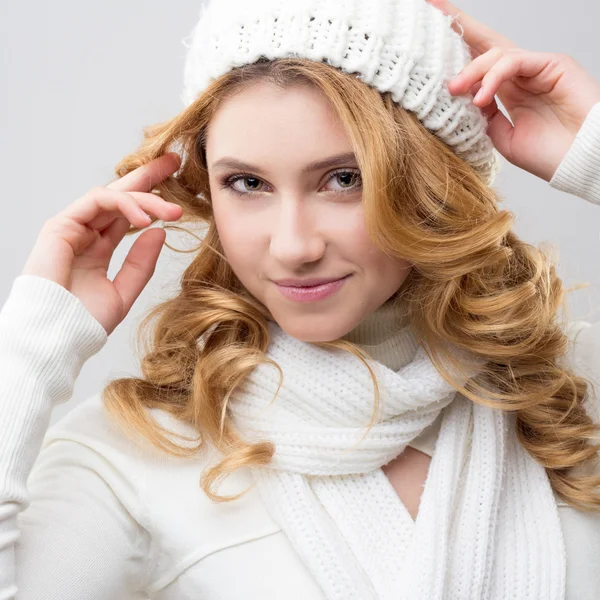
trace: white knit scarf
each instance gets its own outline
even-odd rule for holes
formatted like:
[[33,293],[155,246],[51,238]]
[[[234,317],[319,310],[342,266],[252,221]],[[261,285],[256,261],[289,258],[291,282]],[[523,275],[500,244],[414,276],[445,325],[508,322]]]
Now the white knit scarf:
[[[396,372],[375,361],[369,361],[379,384],[382,406],[379,419],[362,441],[373,410],[374,389],[369,372],[357,358],[344,351],[323,349],[287,335],[278,325],[270,321],[271,343],[266,355],[280,366],[285,377],[276,399],[272,402],[280,382],[279,373],[273,365],[260,365],[230,398],[229,411],[236,426],[249,440],[270,439],[277,447],[270,467],[252,469],[262,498],[329,600],[501,600],[564,600],[566,558],[557,507],[546,473],[517,440],[513,415],[478,405],[458,394],[440,375],[421,347],[411,362]],[[441,425],[416,520],[412,519],[381,468],[398,455],[444,409]]]

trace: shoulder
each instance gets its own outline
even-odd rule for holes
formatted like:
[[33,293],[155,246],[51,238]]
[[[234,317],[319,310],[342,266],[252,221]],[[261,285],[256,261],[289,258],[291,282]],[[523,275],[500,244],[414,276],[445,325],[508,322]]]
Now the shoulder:
[[75,406],[63,417],[48,429],[44,438],[41,449],[42,453],[47,452],[52,446],[65,442],[80,446],[102,457],[105,461],[116,464],[123,468],[133,468],[139,460],[143,460],[144,454],[140,447],[129,439],[108,413],[102,400],[101,394],[97,393],[84,400]]
[[67,479],[74,490],[83,490],[90,480],[98,481],[139,524],[146,525],[146,511],[139,492],[144,480],[144,472],[142,468],[145,458],[142,450],[127,438],[106,412],[100,394],[95,394],[76,405],[69,412],[46,431],[39,454],[31,472],[29,485],[35,485],[39,482],[54,480],[61,481]]
[[[207,466],[212,466],[219,458],[216,452],[208,446],[191,457],[178,457],[159,449],[141,435],[129,436],[112,417],[104,405],[101,393],[97,393],[80,402],[60,420],[49,428],[44,438],[38,463],[43,464],[45,458],[52,456],[66,456],[95,471],[121,496],[120,500],[134,508],[138,505],[138,510],[155,507],[161,502],[166,490],[173,494],[190,494],[194,496],[197,508],[204,504],[209,505],[213,502],[202,492],[199,483],[202,473]],[[163,410],[147,409],[151,417],[165,430],[197,440],[197,432],[190,426]],[[239,474],[233,474],[223,483],[223,494],[234,494],[246,489],[251,482],[249,474],[241,469]],[[180,445],[187,443],[173,436],[171,440]]]
[[[161,469],[172,469],[177,462],[181,467],[187,463],[195,463],[197,467],[208,460],[207,452],[203,453],[204,458],[183,459],[168,454],[158,448],[140,434],[134,436],[123,429],[109,413],[102,398],[102,394],[98,392],[77,404],[62,418],[48,429],[44,438],[41,449],[41,455],[50,452],[53,447],[63,444],[68,444],[72,451],[91,461],[97,456],[96,467],[101,468],[103,476],[118,477],[129,482],[130,487],[142,488],[148,484],[148,474]],[[163,410],[147,409],[150,416],[161,426],[174,433],[196,438],[193,429]],[[180,443],[178,439],[172,439]]]
[[[263,505],[249,469],[241,468],[228,475],[218,487],[218,492],[225,495],[234,495],[249,490],[247,494],[231,502],[215,503],[205,494],[200,485],[201,473],[219,457],[214,450],[209,449],[187,458],[174,456],[160,450],[147,441],[131,440],[112,419],[105,406],[99,393],[78,404],[64,417],[49,429],[44,440],[42,454],[48,457],[62,447],[61,453],[71,461],[79,461],[85,469],[92,470],[108,483],[120,501],[150,533],[153,542],[151,571],[155,581],[170,581],[184,569],[183,565],[198,561],[216,551],[237,546],[243,543],[280,532],[281,528],[274,521]],[[148,409],[160,425],[173,432],[189,437],[193,435],[192,428],[162,410]]]

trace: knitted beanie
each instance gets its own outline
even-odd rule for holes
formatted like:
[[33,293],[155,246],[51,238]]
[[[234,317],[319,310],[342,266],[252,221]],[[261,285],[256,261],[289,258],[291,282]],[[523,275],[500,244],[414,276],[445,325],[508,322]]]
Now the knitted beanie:
[[472,59],[468,44],[451,26],[452,18],[425,0],[213,0],[202,5],[200,19],[183,43],[187,49],[184,71],[184,88],[181,98],[187,108],[216,79],[234,68],[266,58],[300,57],[327,63],[362,80],[382,93],[390,92],[393,101],[415,114],[423,125],[447,144],[457,155],[470,164],[488,185],[492,184],[500,166],[499,156],[486,132],[488,121],[481,109],[474,104],[471,96],[452,96],[447,89],[447,82],[458,74]]

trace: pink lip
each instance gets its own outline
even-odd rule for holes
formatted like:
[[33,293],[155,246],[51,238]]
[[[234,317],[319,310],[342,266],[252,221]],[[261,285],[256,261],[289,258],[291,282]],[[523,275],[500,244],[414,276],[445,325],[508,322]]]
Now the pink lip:
[[285,286],[277,284],[278,288],[284,296],[290,299],[301,302],[311,302],[321,300],[328,297],[340,289],[343,285],[345,281],[350,276],[347,276],[339,280],[319,285],[306,287],[297,287]]

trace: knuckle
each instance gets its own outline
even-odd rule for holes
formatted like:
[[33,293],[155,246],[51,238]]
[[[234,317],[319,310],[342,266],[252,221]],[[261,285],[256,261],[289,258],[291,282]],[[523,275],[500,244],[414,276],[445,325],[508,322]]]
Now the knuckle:
[[105,193],[106,192],[106,188],[102,186],[98,185],[96,185],[91,188],[87,191],[86,196],[90,197],[90,198],[98,196]]
[[558,68],[562,69],[566,67],[572,69],[576,68],[578,65],[577,61],[569,55],[564,53],[547,53],[549,68],[555,69]]
[[40,228],[40,233],[45,234],[54,229],[57,217],[53,215],[53,217],[48,218],[42,225],[41,230]]
[[55,215],[44,222],[40,230],[39,235],[42,238],[47,238],[54,237],[57,235],[63,235],[71,231],[74,226],[72,220],[67,218],[64,218],[60,215]]
[[571,56],[565,53],[559,53],[554,56],[560,61],[566,63],[572,64],[576,63],[576,60]]
[[489,52],[491,56],[499,58],[505,55],[506,51],[506,49],[500,46],[493,46],[489,51]]
[[118,208],[122,208],[130,203],[131,198],[129,194],[125,192],[118,190],[112,190],[113,198]]
[[145,273],[146,271],[146,267],[144,263],[139,259],[131,257],[130,257],[126,259],[129,266],[131,268],[135,270],[140,273]]
[[136,206],[139,204],[133,195],[127,192],[120,192],[119,196],[118,201],[120,205],[131,205],[129,206],[136,205]]

